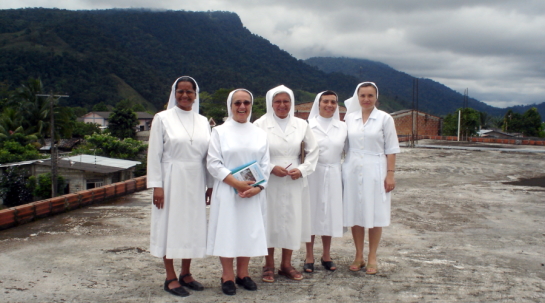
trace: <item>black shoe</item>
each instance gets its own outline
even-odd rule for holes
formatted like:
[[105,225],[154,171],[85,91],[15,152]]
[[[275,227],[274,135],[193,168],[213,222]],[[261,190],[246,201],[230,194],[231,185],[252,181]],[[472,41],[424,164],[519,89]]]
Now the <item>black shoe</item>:
[[304,263],[304,264],[303,268],[305,273],[313,273],[314,271],[314,263]]
[[224,282],[223,283],[223,278],[221,278],[221,284],[223,293],[227,295],[235,295],[236,293],[236,288],[235,283],[231,280]]
[[191,274],[187,274],[183,275],[180,275],[178,280],[181,285],[189,288],[196,291],[200,291],[204,290],[204,288],[202,284],[194,280],[194,281],[188,283],[184,282],[183,278],[187,276],[191,276]]
[[257,286],[255,282],[248,276],[247,276],[243,278],[236,277],[236,284],[237,284],[244,287],[246,290],[255,291],[257,290]]
[[[321,258],[321,263],[324,268],[330,271],[335,271],[337,269],[336,264],[332,261],[325,261],[322,259]],[[334,269],[331,268],[335,267],[334,268]]]
[[178,288],[169,289],[169,284],[174,281],[177,281],[177,279],[172,279],[170,280],[166,280],[164,286],[164,290],[172,294],[177,296],[186,297],[190,295],[190,293],[181,286],[177,287]]

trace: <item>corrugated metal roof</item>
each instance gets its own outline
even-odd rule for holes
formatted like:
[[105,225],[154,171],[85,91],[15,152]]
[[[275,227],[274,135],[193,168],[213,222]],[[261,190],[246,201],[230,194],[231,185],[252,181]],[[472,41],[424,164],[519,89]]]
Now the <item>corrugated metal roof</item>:
[[6,167],[19,166],[24,165],[28,165],[33,164],[37,162],[42,162],[45,160],[39,159],[37,160],[32,160],[17,162],[12,163],[0,164],[0,168]]
[[[103,118],[108,119],[109,119],[110,114],[114,112],[112,111],[93,111],[95,112],[90,112],[81,117],[81,118],[85,118],[89,115],[93,113]],[[153,119],[154,115],[146,112],[135,112],[135,115],[136,113],[138,119]]]
[[[79,155],[75,156],[58,158],[58,167],[79,170],[102,173],[111,173],[127,169],[135,166],[142,163],[141,162],[128,160],[111,158],[91,155]],[[5,167],[28,165],[34,164],[38,165],[51,166],[51,159],[41,159],[39,160],[34,160],[11,163],[0,165],[0,168]]]
[[[102,173],[111,173],[127,169],[135,166],[142,163],[141,162],[128,160],[119,159],[90,155],[78,155],[76,156],[59,158],[58,167],[63,168],[87,171]],[[51,159],[47,159],[40,163],[35,163],[39,165],[51,166]]]

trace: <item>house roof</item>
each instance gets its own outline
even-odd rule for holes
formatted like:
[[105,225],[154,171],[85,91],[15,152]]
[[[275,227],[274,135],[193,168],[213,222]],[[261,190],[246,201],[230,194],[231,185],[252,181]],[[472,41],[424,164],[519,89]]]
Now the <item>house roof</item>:
[[[79,155],[68,157],[63,157],[58,159],[58,167],[70,169],[102,173],[106,174],[123,170],[133,167],[142,163],[138,161],[127,160],[90,155],[85,155]],[[36,164],[37,165],[51,166],[51,159],[41,159],[37,160],[32,160],[12,163],[8,163],[0,165],[0,168],[6,167],[28,165]]]
[[[80,143],[83,140],[80,138],[73,138],[69,139],[62,139],[57,143],[57,147],[60,149],[67,149],[69,150],[74,148],[76,144]],[[51,138],[43,140],[45,141],[45,145],[44,145],[39,149],[43,151],[52,149],[51,148]]]
[[[90,112],[79,118],[84,118],[88,116],[93,113],[105,119],[109,119],[109,117],[112,112],[113,111],[93,111],[95,112]],[[153,119],[154,114],[150,114],[146,112],[135,112],[137,116],[138,119]]]
[[389,114],[393,117],[399,115],[406,114],[404,113],[409,113],[413,111],[415,111],[421,114],[424,114],[433,117],[437,117],[435,118],[441,119],[441,117],[427,113],[424,112],[411,109],[404,109],[402,110],[396,111]]
[[29,165],[33,164],[37,162],[41,162],[44,160],[39,159],[37,160],[32,160],[17,162],[10,163],[0,164],[0,168],[16,166],[20,166]]

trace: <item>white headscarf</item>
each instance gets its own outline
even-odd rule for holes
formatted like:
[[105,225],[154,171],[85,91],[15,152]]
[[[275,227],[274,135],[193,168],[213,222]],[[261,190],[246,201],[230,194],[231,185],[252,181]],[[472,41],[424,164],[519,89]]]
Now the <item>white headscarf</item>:
[[[350,100],[348,105],[347,106],[347,110],[346,115],[347,115],[353,112],[357,112],[362,110],[361,106],[359,102],[358,93],[359,88],[364,84],[368,83],[372,85],[376,90],[376,94],[377,100],[378,101],[379,92],[378,88],[374,82],[362,82],[357,86],[353,96]],[[345,103],[346,105],[346,100]]]
[[[232,117],[233,115],[231,107],[232,100],[234,93],[236,93],[238,91],[243,91],[249,93],[250,97],[251,97],[252,107],[253,107],[254,100],[253,95],[249,90],[244,89],[240,88],[242,89],[236,89],[230,92],[230,93],[227,99],[227,106],[228,116],[228,120],[233,120]],[[252,111],[251,109],[248,117],[246,122],[249,122],[251,117]]]
[[[317,96],[315,98],[313,105],[309,114],[308,119],[314,118],[318,116],[319,114],[319,107],[320,99],[323,93],[325,93],[325,91],[318,93]],[[337,105],[337,107],[333,116],[334,119],[339,120],[340,120],[339,105]],[[336,97],[338,98],[339,97],[335,94]]]
[[172,86],[171,93],[170,95],[168,104],[167,109],[170,109],[176,106],[177,106],[176,97],[175,99],[176,89],[176,85],[179,79],[185,77],[192,79],[195,83],[196,87],[196,97],[192,106],[192,111],[198,114],[199,112],[199,105],[200,101],[199,96],[199,87],[197,83],[192,77],[187,76],[183,76],[175,80]]
[[266,108],[267,112],[266,115],[271,117],[269,118],[273,118],[274,111],[272,107],[272,102],[275,96],[280,93],[286,93],[290,96],[291,102],[291,106],[289,114],[289,118],[294,116],[294,110],[295,106],[294,95],[292,90],[283,85],[280,85],[268,91],[266,95]]

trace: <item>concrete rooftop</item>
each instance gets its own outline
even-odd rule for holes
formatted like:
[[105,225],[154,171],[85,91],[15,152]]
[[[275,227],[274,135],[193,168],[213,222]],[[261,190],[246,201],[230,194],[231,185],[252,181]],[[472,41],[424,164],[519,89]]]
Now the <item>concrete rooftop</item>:
[[[0,232],[0,302],[304,302],[311,300],[318,302],[422,302],[427,301],[450,302],[545,302],[545,187],[503,184],[507,182],[545,176],[545,153],[504,152],[499,150],[471,150],[404,148],[399,156],[396,175],[398,186],[392,199],[392,225],[384,230],[379,255],[379,274],[369,277],[363,272],[350,272],[347,268],[352,261],[354,251],[350,232],[333,240],[332,255],[339,268],[335,273],[327,272],[317,263],[315,274],[305,274],[304,281],[296,282],[277,276],[274,284],[258,283],[259,290],[253,293],[239,288],[235,297],[227,297],[220,292],[220,261],[215,257],[193,260],[193,276],[203,283],[206,289],[183,299],[171,295],[162,290],[164,275],[162,261],[149,255],[149,226],[151,191],[146,190],[99,205],[94,205],[6,230]],[[254,280],[259,281],[263,258],[253,258],[250,270]],[[305,250],[294,252],[294,266],[301,270]],[[317,261],[321,255],[321,241],[317,240],[315,251]],[[427,141],[419,144],[430,145],[438,143]]]

